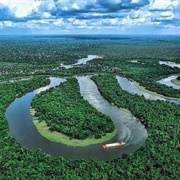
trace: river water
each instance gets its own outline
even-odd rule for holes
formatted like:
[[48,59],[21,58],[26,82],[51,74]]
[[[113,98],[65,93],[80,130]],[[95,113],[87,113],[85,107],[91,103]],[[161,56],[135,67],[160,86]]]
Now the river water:
[[86,64],[87,62],[96,58],[101,58],[99,56],[95,55],[88,55],[88,57],[86,58],[79,59],[77,63],[69,65],[63,65],[62,63],[61,67],[64,67],[66,69],[73,68],[75,66],[82,64]]
[[106,143],[110,143],[114,142],[123,141],[127,143],[123,147],[111,149],[103,149],[102,146],[103,144],[92,145],[85,147],[77,147],[67,146],[63,144],[50,141],[43,137],[39,133],[32,122],[32,118],[30,114],[30,108],[31,102],[34,96],[42,91],[46,90],[51,87],[55,86],[65,81],[65,79],[57,78],[50,78],[51,82],[50,85],[43,88],[40,88],[32,92],[28,93],[20,98],[16,98],[14,102],[7,108],[5,115],[8,121],[9,127],[10,132],[21,145],[30,149],[34,149],[41,148],[43,152],[55,156],[62,156],[69,159],[88,159],[105,160],[109,160],[120,157],[124,154],[131,153],[140,148],[144,144],[147,137],[147,133],[143,125],[132,116],[107,102],[100,94],[95,84],[85,76],[77,77],[83,97],[89,101],[92,106],[96,107],[100,111],[108,115],[114,122],[118,132],[115,137]]
[[176,85],[171,82],[171,80],[175,79],[179,76],[172,76],[162,79],[159,81],[158,82],[162,84],[166,85],[170,87],[173,87],[175,89],[179,89],[180,91],[180,86]]
[[[111,104],[102,97],[93,81],[89,79],[89,76],[78,76],[77,79],[79,83],[81,95],[93,106],[98,110],[111,118],[117,130],[117,134],[110,141],[100,144],[83,147],[77,147],[67,146],[63,144],[50,141],[43,137],[37,130],[32,121],[32,118],[30,114],[30,108],[32,100],[35,95],[52,87],[56,86],[65,81],[65,79],[61,78],[57,78],[51,77],[50,80],[51,80],[50,85],[37,89],[19,98],[17,98],[10,105],[7,109],[5,115],[8,121],[9,127],[9,131],[22,146],[31,149],[35,149],[40,148],[43,153],[49,154],[53,156],[61,156],[65,158],[74,160],[77,159],[85,159],[106,160],[110,160],[116,158],[120,158],[124,154],[132,153],[138,149],[143,146],[147,138],[147,132],[143,125],[139,122],[136,118]],[[148,99],[155,100],[159,99],[164,101],[165,99],[160,97],[149,94],[140,90],[131,82],[124,78],[117,76],[117,80],[124,90],[132,93],[136,93],[140,95],[144,95]],[[75,65],[84,64],[88,61],[99,57],[94,55],[90,55],[86,58],[80,59],[76,64],[72,65],[61,65],[66,69],[75,67]],[[124,146],[118,148],[108,149],[103,149],[102,146],[107,143],[121,142],[122,141],[126,143]],[[174,101],[177,103],[177,100]]]
[[[177,78],[179,76],[174,75],[160,80],[159,79],[158,83],[166,85],[170,87],[173,87],[175,89],[180,89],[180,86],[176,85],[171,82],[172,80]],[[162,65],[163,64],[174,68],[175,67],[180,68],[180,64],[168,61],[169,62],[165,61],[159,61],[159,64]]]
[[173,102],[177,104],[180,104],[180,99],[174,99],[164,98],[154,95],[151,94],[143,91],[136,87],[134,83],[134,82],[129,81],[127,78],[116,76],[116,78],[119,84],[122,88],[124,90],[133,94],[137,94],[141,96],[143,95],[146,99],[153,100],[161,100],[166,101]]
[[160,66],[161,65],[165,64],[163,65],[167,65],[171,67],[176,67],[180,68],[180,64],[168,61],[159,61]]

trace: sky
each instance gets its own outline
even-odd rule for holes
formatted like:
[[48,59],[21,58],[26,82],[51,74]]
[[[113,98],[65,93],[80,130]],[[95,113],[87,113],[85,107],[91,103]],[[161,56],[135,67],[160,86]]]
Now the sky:
[[180,0],[0,0],[0,35],[18,35],[25,34],[23,35],[44,34],[149,34],[170,34],[174,35],[176,34],[180,35]]

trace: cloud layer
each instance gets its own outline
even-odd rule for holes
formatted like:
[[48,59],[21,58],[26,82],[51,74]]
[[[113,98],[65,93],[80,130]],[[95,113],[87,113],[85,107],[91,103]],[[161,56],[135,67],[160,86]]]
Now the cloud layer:
[[100,33],[123,33],[127,32],[134,33],[138,33],[138,27],[140,33],[143,33],[142,29],[159,29],[159,33],[166,31],[177,34],[180,32],[180,0],[45,0],[18,0],[14,1],[10,0],[0,0],[0,31],[7,29],[27,29],[36,32],[40,29],[44,32],[51,33]]

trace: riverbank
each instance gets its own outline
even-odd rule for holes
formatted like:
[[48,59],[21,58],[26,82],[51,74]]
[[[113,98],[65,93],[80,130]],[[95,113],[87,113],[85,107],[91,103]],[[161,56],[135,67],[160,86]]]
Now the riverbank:
[[172,83],[176,85],[180,86],[180,81],[176,79],[174,79],[170,81],[172,82]]
[[46,125],[45,121],[40,122],[37,120],[33,120],[33,122],[37,129],[40,134],[49,140],[55,142],[64,144],[68,146],[74,146],[74,147],[78,146],[82,146],[82,147],[91,145],[95,144],[99,144],[110,140],[111,139],[116,135],[117,131],[118,130],[115,130],[111,133],[107,133],[106,135],[99,139],[92,138],[88,138],[84,140],[72,139],[69,137],[61,133],[57,132],[51,132],[47,126],[47,123]]
[[[125,141],[126,145],[119,148],[108,149],[104,149],[99,145],[83,147],[74,147],[68,146],[58,143],[53,143],[40,135],[35,127],[29,114],[29,107],[31,102],[29,92],[34,87],[33,83],[23,86],[23,92],[27,92],[26,98],[16,98],[16,94],[22,94],[22,89],[18,88],[25,82],[16,82],[19,84],[14,83],[0,84],[0,95],[1,99],[0,112],[1,122],[0,140],[1,154],[0,159],[1,170],[0,179],[34,179],[123,179],[179,179],[180,175],[178,158],[179,160],[179,114],[180,108],[176,105],[172,103],[166,103],[162,101],[154,101],[146,100],[139,96],[124,92],[116,94],[120,87],[113,88],[113,84],[106,85],[109,91],[110,97],[114,97],[111,102],[125,108],[131,109],[131,112],[135,112],[147,129],[148,133],[148,137],[145,144],[141,146],[132,140],[131,132],[139,135],[140,131],[134,131],[135,126],[131,124],[132,120],[121,116],[125,123],[130,122],[129,126],[131,130],[123,128],[119,135],[119,141],[124,140],[122,136],[126,137],[130,131],[130,141]],[[35,77],[41,74],[50,74],[51,77],[70,77],[76,74],[95,71],[110,74],[111,67],[117,66],[122,68],[121,73],[119,69],[112,71],[116,74],[122,74],[126,77],[141,77],[144,82],[149,74],[155,79],[164,74],[178,73],[176,69],[154,65],[159,59],[170,60],[175,60],[179,56],[180,40],[178,36],[156,36],[150,37],[144,36],[137,38],[137,36],[119,36],[115,37],[111,36],[104,37],[78,35],[80,36],[32,36],[24,37],[20,36],[12,37],[2,37],[1,46],[1,52],[2,60],[1,67],[2,77],[9,77],[20,76],[31,74]],[[85,57],[86,54],[96,54],[105,56],[102,61],[98,60],[91,63],[89,67],[72,69],[72,71],[63,69],[54,70],[50,69],[56,67],[62,62],[75,63],[77,57]],[[140,58],[140,63],[135,65],[126,61]],[[129,154],[130,150],[136,147],[141,147],[133,153]],[[110,69],[103,69],[104,65],[110,67]],[[175,93],[169,93],[168,97]],[[41,80],[38,84],[40,88]],[[4,62],[9,66],[3,65]],[[148,84],[143,86],[147,88]],[[32,97],[36,94],[33,92]],[[103,105],[100,101],[99,105]]]
[[106,135],[99,139],[92,138],[88,138],[84,140],[72,139],[69,137],[61,133],[57,132],[51,132],[47,126],[46,122],[44,121],[40,122],[37,120],[33,120],[33,122],[39,133],[44,137],[51,141],[64,144],[68,146],[87,146],[95,144],[99,144],[110,140],[111,139],[116,135],[117,131],[118,130],[115,130],[111,133],[107,133]]
[[157,96],[167,99],[178,100],[179,98],[169,97],[163,96],[165,95],[158,94],[158,93],[147,90],[145,87],[139,85],[139,83],[135,82],[134,81],[135,86],[139,89],[147,93]]
[[116,135],[117,131],[118,130],[115,130],[111,133],[107,133],[106,135],[99,139],[91,138],[87,138],[84,140],[72,139],[69,137],[59,132],[51,131],[49,129],[45,121],[41,121],[37,120],[38,118],[34,116],[36,111],[35,110],[31,108],[30,110],[30,114],[31,114],[33,119],[33,123],[37,129],[40,134],[44,137],[51,141],[64,144],[68,146],[72,146],[76,147],[78,146],[82,146],[82,147],[91,145],[96,144],[100,144],[104,142],[108,141],[114,137]]

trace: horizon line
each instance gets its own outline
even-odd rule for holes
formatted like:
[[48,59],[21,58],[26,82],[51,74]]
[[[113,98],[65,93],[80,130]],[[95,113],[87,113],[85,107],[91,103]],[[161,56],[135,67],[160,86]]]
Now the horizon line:
[[110,36],[108,35],[113,36],[127,36],[131,35],[136,36],[180,36],[180,34],[134,34],[128,33],[130,34],[0,34],[0,36],[89,36],[87,35],[92,36]]

